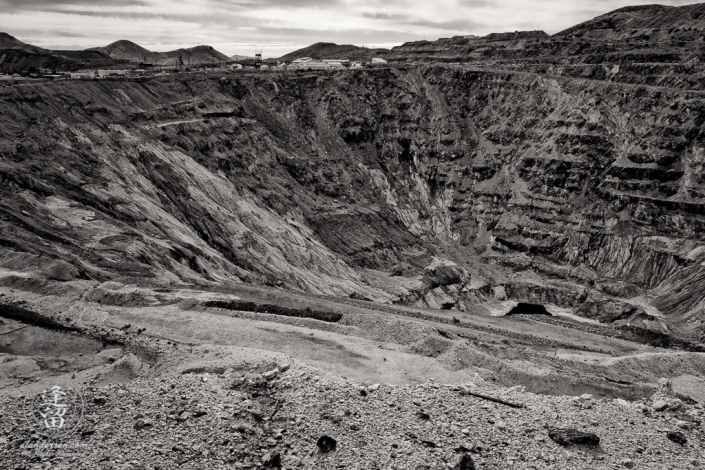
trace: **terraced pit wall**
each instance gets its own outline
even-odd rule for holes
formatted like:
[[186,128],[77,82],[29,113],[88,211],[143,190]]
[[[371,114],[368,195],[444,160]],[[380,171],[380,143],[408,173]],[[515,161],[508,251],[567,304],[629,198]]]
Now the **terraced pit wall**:
[[420,303],[432,288],[461,301],[483,301],[499,285],[515,300],[578,308],[587,302],[632,298],[648,291],[653,306],[693,335],[703,332],[704,222],[705,109],[703,92],[501,70],[461,69],[439,65],[311,74],[228,75],[224,77],[176,76],[144,81],[111,80],[31,84],[0,89],[0,244],[5,248],[3,266],[41,264],[48,259],[72,264],[83,277],[171,283],[249,282],[326,295],[348,296],[357,293],[374,300],[393,301],[400,293],[371,282],[364,269],[388,272],[405,265],[406,276],[420,275],[436,256],[452,260],[472,275],[410,292],[404,299]]

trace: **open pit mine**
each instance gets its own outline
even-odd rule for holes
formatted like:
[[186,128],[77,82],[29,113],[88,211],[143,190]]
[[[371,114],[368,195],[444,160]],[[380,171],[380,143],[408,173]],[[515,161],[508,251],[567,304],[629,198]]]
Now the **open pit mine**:
[[[229,70],[126,78],[0,80],[0,467],[11,469],[567,469],[694,469],[705,464],[705,56],[705,4],[677,7],[654,5],[619,9],[554,35],[532,31],[414,42],[379,52],[387,64],[329,71]],[[59,438],[27,419],[27,399],[36,383],[60,379],[74,385],[82,411]],[[2,58],[34,53],[15,50]]]

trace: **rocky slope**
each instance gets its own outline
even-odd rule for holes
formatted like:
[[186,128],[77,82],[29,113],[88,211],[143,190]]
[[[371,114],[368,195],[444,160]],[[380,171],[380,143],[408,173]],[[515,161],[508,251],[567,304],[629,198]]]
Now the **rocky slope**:
[[[3,238],[9,266],[39,263],[44,256],[74,264],[80,276],[149,278],[164,282],[203,280],[270,283],[319,293],[360,294],[380,300],[401,293],[406,302],[452,308],[492,298],[546,302],[570,308],[617,298],[657,316],[669,315],[696,334],[702,329],[699,291],[684,286],[698,283],[702,253],[699,167],[702,150],[702,97],[699,92],[550,77],[507,71],[426,67],[401,70],[386,69],[329,75],[198,77],[171,78],[144,82],[63,83],[3,89],[2,175],[5,189]],[[419,278],[418,286],[400,291],[370,284],[368,269]],[[433,266],[434,258],[454,271],[440,275]]]
[[[0,457],[7,468],[243,468],[367,469],[372,468],[445,468],[520,469],[697,468],[703,460],[703,354],[661,349],[513,317],[493,319],[480,315],[462,315],[464,322],[431,321],[408,317],[417,309],[397,307],[390,314],[367,302],[371,309],[245,286],[212,293],[204,289],[140,288],[115,282],[34,280],[26,277],[10,286],[0,286],[0,401],[2,413]],[[49,441],[27,428],[22,396],[41,378],[58,376],[80,387],[85,403],[85,419],[60,440],[66,453],[54,452]],[[540,340],[562,329],[560,354],[547,350]],[[270,304],[252,310],[243,299],[264,291]],[[284,300],[289,305],[313,305],[292,317],[293,308],[276,308]],[[328,306],[328,318],[313,318]]]
[[[321,373],[299,363],[292,367],[285,358],[248,354],[249,363],[241,360],[243,352],[203,346],[185,361],[175,353],[157,368],[170,364],[173,371],[160,378],[140,378],[131,383],[118,383],[92,387],[86,392],[86,418],[80,429],[70,435],[78,445],[59,458],[46,439],[29,433],[22,423],[21,400],[0,396],[7,428],[0,431],[4,445],[0,451],[4,462],[21,468],[46,462],[56,469],[109,468],[153,469],[158,468],[242,468],[367,469],[390,468],[457,469],[551,469],[663,468],[696,469],[703,462],[701,422],[703,406],[685,406],[675,399],[638,402],[595,400],[589,395],[556,399],[524,392],[519,388],[500,390],[481,384],[452,385],[431,381],[414,386],[362,384]],[[525,408],[515,409],[466,395],[466,389],[521,404]],[[593,441],[578,444],[560,439],[567,429],[586,433]]]
[[698,6],[667,11],[681,19],[668,42],[643,35],[628,40],[576,39],[573,31],[549,37],[544,32],[524,32],[406,44],[390,52],[395,68],[314,74],[233,74],[215,77],[183,75],[152,80],[19,86],[2,89],[1,144],[3,266],[10,270],[51,272],[58,276],[160,283],[256,283],[300,291],[463,311],[480,302],[498,314],[509,311],[508,301],[551,305],[555,312],[567,312],[619,326],[633,324],[661,333],[675,332],[697,341],[705,335],[703,282],[705,193],[702,178],[705,110],[698,48],[684,40],[701,38]]

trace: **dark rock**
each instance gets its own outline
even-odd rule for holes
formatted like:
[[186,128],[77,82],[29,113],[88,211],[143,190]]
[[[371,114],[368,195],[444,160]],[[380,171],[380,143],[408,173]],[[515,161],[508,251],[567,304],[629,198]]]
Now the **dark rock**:
[[603,323],[611,323],[619,320],[635,318],[633,319],[653,319],[653,317],[647,315],[645,311],[639,307],[624,302],[611,299],[601,299],[597,300],[589,299],[578,308],[575,314],[588,318],[595,319]]
[[433,441],[426,439],[420,439],[420,442],[426,446],[430,448],[436,448],[437,446],[437,444]]
[[564,428],[551,428],[548,433],[550,438],[557,443],[564,446],[573,444],[584,445],[592,445],[594,446],[599,445],[600,441],[599,437],[593,433],[588,433],[572,429]]
[[366,296],[357,292],[353,292],[353,293],[349,295],[349,298],[356,300],[366,301],[370,302],[373,300]]
[[105,405],[107,402],[107,397],[99,396],[100,397],[95,397],[93,400],[94,403],[100,405]]
[[428,413],[418,410],[420,411],[416,411],[415,415],[419,418],[424,420],[428,420],[430,419],[430,415]]
[[152,427],[153,425],[151,421],[149,420],[144,419],[140,419],[136,421],[134,425],[134,429],[139,430],[146,428]]
[[337,445],[337,441],[333,438],[326,435],[324,435],[319,438],[317,442],[317,446],[319,447],[320,451],[326,453],[335,450]]
[[453,470],[475,470],[475,465],[470,455],[465,453],[460,459],[458,463],[453,467]]
[[687,443],[687,439],[683,433],[682,432],[674,431],[669,431],[667,434],[667,438],[672,441],[678,444],[683,445]]
[[280,468],[282,467],[281,458],[279,453],[276,453],[270,456],[265,456],[265,460],[263,464],[264,468],[267,469],[271,469]]
[[439,265],[432,265],[425,268],[423,282],[430,290],[440,286],[444,286],[456,284],[462,284],[470,280],[470,276],[465,269],[454,264],[443,264]]

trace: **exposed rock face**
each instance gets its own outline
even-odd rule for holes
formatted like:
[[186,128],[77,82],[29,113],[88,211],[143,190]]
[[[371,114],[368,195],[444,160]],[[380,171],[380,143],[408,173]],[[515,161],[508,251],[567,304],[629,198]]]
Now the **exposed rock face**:
[[598,300],[592,299],[588,299],[577,309],[576,313],[581,316],[594,319],[604,323],[612,323],[621,320],[646,320],[653,321],[655,318],[647,314],[642,308],[623,302],[611,299],[602,299]]
[[[662,47],[678,51],[672,58],[634,53],[636,41],[584,43],[567,34],[549,38],[533,33],[481,39],[492,44],[484,67],[428,65],[340,72],[333,74],[186,76],[144,82],[82,82],[6,88],[0,91],[0,179],[2,186],[0,240],[5,249],[64,260],[76,267],[80,276],[99,279],[149,278],[156,282],[252,282],[316,293],[412,303],[421,306],[462,309],[470,303],[503,298],[530,303],[552,303],[604,321],[626,320],[644,323],[657,311],[676,329],[695,337],[704,335],[705,183],[700,176],[705,162],[705,98],[697,79],[700,65],[690,62],[698,50],[674,40]],[[619,72],[610,76],[525,65],[521,71],[499,59],[510,55],[535,64],[558,56],[565,64],[592,61],[587,68],[619,63]],[[627,72],[668,58],[669,64],[651,74]],[[675,80],[669,70],[676,63],[686,68]],[[399,281],[378,281],[391,272],[402,276]],[[441,41],[434,45],[449,54],[456,50]],[[392,52],[401,60],[412,44]],[[688,38],[702,34],[688,25]],[[440,257],[450,264],[432,265]]]

